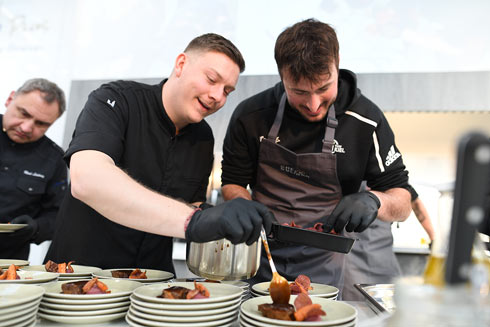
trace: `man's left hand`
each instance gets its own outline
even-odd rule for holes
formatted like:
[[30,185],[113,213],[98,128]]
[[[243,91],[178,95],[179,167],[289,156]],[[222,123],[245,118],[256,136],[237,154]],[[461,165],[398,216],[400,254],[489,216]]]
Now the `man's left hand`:
[[377,196],[370,192],[360,192],[345,196],[341,199],[332,213],[326,220],[324,224],[324,230],[330,231],[332,228],[339,234],[344,228],[348,232],[362,232],[376,219],[380,205],[380,202]]
[[10,221],[11,224],[26,224],[28,225],[18,230],[12,234],[12,236],[17,237],[21,237],[27,240],[31,241],[34,237],[38,231],[39,227],[37,221],[28,215],[22,215],[17,217]]

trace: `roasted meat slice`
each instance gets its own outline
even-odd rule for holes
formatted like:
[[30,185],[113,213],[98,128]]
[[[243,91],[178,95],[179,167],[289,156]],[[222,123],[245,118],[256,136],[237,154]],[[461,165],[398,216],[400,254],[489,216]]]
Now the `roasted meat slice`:
[[88,282],[86,281],[76,281],[78,282],[73,282],[65,283],[61,285],[63,294],[83,294],[83,286]]
[[86,281],[87,280],[74,282],[65,283],[61,285],[63,294],[102,294],[109,293],[107,285],[99,281],[98,278],[93,278],[92,280]]
[[115,271],[111,271],[111,273],[112,277],[117,278],[129,278],[130,274],[131,274],[132,270],[113,270]]
[[175,299],[186,299],[187,294],[190,290],[188,288],[177,286],[173,286],[171,287],[163,290],[162,294],[158,297],[164,298]]
[[52,272],[57,273],[58,271],[58,264],[50,260],[45,264],[45,268],[47,272]]
[[107,285],[99,281],[98,278],[93,278],[84,285],[82,291],[86,294],[101,294],[110,293],[110,292]]
[[75,272],[71,265],[74,261],[71,261],[67,263],[60,263],[58,264],[50,260],[45,264],[45,268],[47,272],[62,273],[71,273]]
[[264,316],[273,319],[293,321],[295,320],[294,317],[295,310],[293,305],[289,304],[278,304],[267,303],[258,305],[258,309],[262,314]]

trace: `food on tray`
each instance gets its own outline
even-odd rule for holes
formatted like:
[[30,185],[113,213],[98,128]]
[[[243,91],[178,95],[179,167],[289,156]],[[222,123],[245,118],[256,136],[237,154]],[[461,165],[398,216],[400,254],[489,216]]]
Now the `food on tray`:
[[319,317],[327,314],[321,309],[321,304],[313,304],[309,296],[305,293],[300,293],[294,301],[294,306],[290,304],[284,304],[266,303],[258,305],[258,309],[262,314],[264,316],[273,319],[295,321],[319,321],[322,319]]
[[308,293],[308,291],[313,289],[311,286],[311,282],[308,276],[304,275],[299,275],[295,280],[294,282],[290,283],[291,295],[296,295],[302,293]]
[[120,278],[139,279],[147,279],[146,272],[145,270],[144,272],[139,269],[136,269],[132,270],[128,269],[126,270],[115,270],[111,271],[111,273],[112,277],[116,278]]
[[75,271],[74,270],[71,266],[71,264],[75,261],[71,261],[67,263],[60,263],[58,264],[50,260],[45,264],[45,268],[47,272],[62,273],[72,273]]
[[[318,232],[326,232],[323,227],[323,223],[318,222],[312,227],[304,228],[304,229],[308,230],[312,230]],[[285,226],[299,228],[303,228],[303,227],[293,222],[295,221],[290,221],[292,222],[289,224],[285,223],[281,225]],[[333,234],[337,234],[333,228],[327,233]]]
[[63,294],[100,294],[111,293],[107,285],[102,282],[97,279],[99,278],[93,278],[92,280],[86,281],[69,282],[61,285]]
[[13,264],[11,264],[8,269],[4,271],[0,268],[0,280],[16,280],[20,279],[19,275],[17,273],[17,269],[20,267],[18,267]]
[[183,287],[177,286],[173,286],[169,288],[164,289],[159,297],[161,298],[176,299],[198,299],[209,298],[210,294],[208,290],[205,286],[194,281],[194,289],[190,289]]

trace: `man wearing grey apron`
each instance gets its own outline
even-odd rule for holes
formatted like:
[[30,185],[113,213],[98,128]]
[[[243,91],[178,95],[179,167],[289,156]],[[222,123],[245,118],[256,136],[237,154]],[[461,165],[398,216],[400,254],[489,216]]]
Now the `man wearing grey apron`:
[[[264,204],[273,212],[278,223],[294,223],[306,228],[320,221],[327,232],[333,229],[338,233],[351,232],[363,232],[377,217],[386,221],[405,220],[410,212],[410,195],[406,188],[408,184],[408,175],[399,152],[394,143],[394,137],[388,123],[379,108],[361,94],[357,87],[355,73],[339,69],[338,43],[335,32],[328,24],[311,19],[293,25],[280,34],[275,44],[275,56],[282,82],[243,101],[236,109],[230,121],[223,148],[222,177],[222,192],[225,200],[241,197],[258,201]],[[344,255],[315,248],[270,241],[271,251],[278,272],[289,280],[294,280],[300,273],[309,276],[313,282],[333,285],[341,289],[343,284]],[[263,255],[260,269],[252,282],[271,280],[272,275],[266,259]],[[371,192],[358,192],[362,180],[366,180]],[[250,195],[247,186],[253,191]]]

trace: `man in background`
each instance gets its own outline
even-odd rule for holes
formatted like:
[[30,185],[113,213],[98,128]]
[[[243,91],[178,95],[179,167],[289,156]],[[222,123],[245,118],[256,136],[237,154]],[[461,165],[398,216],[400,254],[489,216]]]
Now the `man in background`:
[[0,224],[24,224],[27,225],[10,233],[0,233],[0,258],[27,259],[31,243],[39,244],[52,238],[56,215],[66,189],[67,169],[62,157],[63,150],[45,135],[46,131],[63,113],[65,109],[65,99],[64,92],[54,83],[42,78],[35,78],[27,81],[16,91],[11,92],[5,103],[6,111],[4,115],[0,115],[0,121],[2,128],[0,135]]

